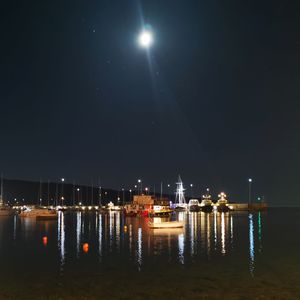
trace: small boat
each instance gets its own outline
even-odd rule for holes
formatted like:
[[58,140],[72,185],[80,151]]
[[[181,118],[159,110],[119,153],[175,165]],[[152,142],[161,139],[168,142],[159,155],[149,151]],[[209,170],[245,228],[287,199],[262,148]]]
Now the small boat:
[[173,211],[170,207],[166,207],[158,205],[154,205],[153,207],[154,208],[149,211],[149,216],[152,217],[166,217],[170,216],[170,215]]
[[38,208],[34,208],[24,207],[22,211],[20,212],[19,216],[21,217],[30,218],[34,218],[37,220],[56,220],[58,217],[57,211],[52,209]]
[[198,199],[190,199],[188,205],[189,211],[192,212],[199,212],[200,210],[200,205]]
[[228,202],[226,198],[227,197],[225,193],[224,194],[223,192],[218,195],[219,199],[217,202],[217,211],[220,212],[228,212],[230,209],[228,205]]
[[168,229],[177,228],[183,228],[184,224],[184,222],[182,221],[173,221],[159,222],[155,222],[149,221],[148,224],[149,228],[154,229],[163,229],[170,228]]
[[136,205],[132,204],[126,204],[124,207],[124,212],[125,216],[129,217],[133,217],[137,216],[138,210]]
[[211,195],[209,193],[209,189],[207,189],[207,193],[206,194],[202,196],[202,200],[200,206],[201,206],[201,210],[204,212],[212,212],[213,208],[213,204],[211,199]]
[[14,212],[13,208],[12,208],[9,206],[2,205],[1,207],[0,205],[0,216],[10,216],[14,214]]
[[113,204],[115,203],[112,202],[109,202],[105,207],[106,210],[109,211],[120,211],[122,210],[121,206],[117,206]]
[[187,205],[176,205],[175,207],[175,211],[186,211],[187,209]]

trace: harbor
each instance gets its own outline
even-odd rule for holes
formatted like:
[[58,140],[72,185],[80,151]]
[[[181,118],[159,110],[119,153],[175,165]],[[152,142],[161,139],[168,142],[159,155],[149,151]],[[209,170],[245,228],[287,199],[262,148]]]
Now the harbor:
[[[300,294],[299,286],[294,284],[299,273],[299,263],[295,258],[300,246],[297,242],[292,252],[286,249],[286,245],[296,241],[293,232],[299,228],[300,224],[292,222],[300,213],[299,209],[271,209],[265,212],[197,212],[176,212],[171,220],[181,220],[184,224],[184,228],[163,229],[153,229],[148,226],[148,218],[138,218],[126,217],[123,213],[116,211],[101,213],[97,211],[59,211],[57,221],[49,220],[40,222],[31,218],[20,218],[16,215],[0,218],[0,250],[1,258],[0,299],[87,299],[109,299],[140,298],[145,296],[145,290],[150,298],[155,297],[161,299],[167,295],[173,299],[182,299],[182,297],[215,299],[222,297],[235,299],[243,296],[245,287],[250,298],[255,298],[262,294],[269,299],[276,296],[291,297]],[[277,235],[281,236],[279,241],[270,228],[275,221],[278,225]]]
[[[220,192],[217,196],[213,197],[209,188],[206,188],[205,193],[197,198],[186,196],[186,190],[180,176],[178,176],[173,195],[163,193],[163,184],[160,185],[161,189],[159,194],[150,192],[148,187],[142,190],[142,185],[139,181],[135,188],[126,190],[122,188],[121,193],[117,191],[92,187],[67,184],[63,177],[60,183],[52,183],[48,182],[30,183],[29,186],[33,186],[37,190],[38,198],[36,202],[31,200],[34,190],[29,193],[24,193],[20,190],[17,197],[11,192],[11,186],[8,191],[4,189],[4,180],[1,176],[0,209],[0,215],[10,215],[16,213],[23,217],[37,217],[41,219],[56,219],[57,215],[54,211],[97,211],[102,213],[106,213],[112,211],[119,211],[127,216],[136,217],[169,217],[176,212],[182,211],[210,213],[214,211],[222,212],[239,211],[265,211],[268,207],[267,203],[259,198],[259,201],[253,202],[250,192],[248,203],[241,203],[231,202],[224,192]],[[21,187],[28,189],[23,181]],[[15,184],[13,191],[20,189]]]

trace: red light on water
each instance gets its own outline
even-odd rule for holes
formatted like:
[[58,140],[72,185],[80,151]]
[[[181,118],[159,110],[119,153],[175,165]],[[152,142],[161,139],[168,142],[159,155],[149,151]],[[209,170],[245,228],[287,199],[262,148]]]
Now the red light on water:
[[83,252],[87,253],[89,250],[89,244],[88,243],[84,243],[83,246]]
[[47,246],[48,241],[48,237],[46,236],[45,235],[42,239],[43,245],[46,246]]

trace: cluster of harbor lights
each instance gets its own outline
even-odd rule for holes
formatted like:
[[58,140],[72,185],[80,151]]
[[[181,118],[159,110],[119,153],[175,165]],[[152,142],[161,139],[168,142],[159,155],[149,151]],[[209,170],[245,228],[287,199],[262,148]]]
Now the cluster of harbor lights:
[[[72,185],[72,202],[69,196],[68,206],[65,197],[65,178],[61,178],[59,183],[55,183],[55,197],[50,198],[50,181],[47,182],[47,204],[43,199],[42,189],[43,185],[40,180],[37,205],[26,206],[24,201],[19,202],[15,200],[13,204],[6,203],[4,206],[3,195],[3,175],[1,178],[0,214],[6,214],[11,213],[11,210],[19,211],[21,216],[39,215],[40,218],[54,218],[58,216],[52,211],[65,210],[90,210],[103,212],[112,211],[120,211],[129,216],[169,217],[174,211],[178,211],[199,212],[197,211],[211,212],[215,210],[221,212],[227,212],[231,210],[247,210],[254,209],[258,210],[266,208],[266,204],[262,202],[260,196],[257,203],[252,203],[252,179],[248,178],[249,188],[249,196],[248,203],[241,204],[233,203],[229,203],[224,192],[219,193],[217,201],[213,201],[208,188],[200,201],[193,197],[193,184],[189,184],[191,197],[187,202],[185,198],[185,191],[182,180],[179,175],[176,185],[175,201],[170,201],[169,197],[172,193],[170,184],[167,184],[167,194],[163,194],[163,183],[160,184],[160,193],[156,193],[154,185],[152,192],[148,186],[143,188],[143,183],[142,179],[138,179],[133,189],[126,190],[123,187],[119,192],[103,190],[101,186],[97,187],[92,186],[76,186],[74,181]],[[85,198],[83,202],[82,189],[86,192]],[[89,198],[89,188],[91,190]],[[129,201],[126,201],[129,197]]]

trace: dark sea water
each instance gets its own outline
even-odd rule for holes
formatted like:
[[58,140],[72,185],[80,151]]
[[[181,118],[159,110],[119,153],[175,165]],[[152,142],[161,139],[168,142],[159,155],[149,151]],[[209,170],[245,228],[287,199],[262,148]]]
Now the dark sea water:
[[0,218],[0,299],[164,299],[300,299],[300,209],[271,209],[266,212],[249,214],[244,212],[222,213],[181,213],[173,217],[185,220],[185,228],[169,230],[149,230],[146,218],[125,218],[121,213],[102,214],[87,212],[60,212],[58,221],[36,221],[29,219],[22,219],[17,216]]

